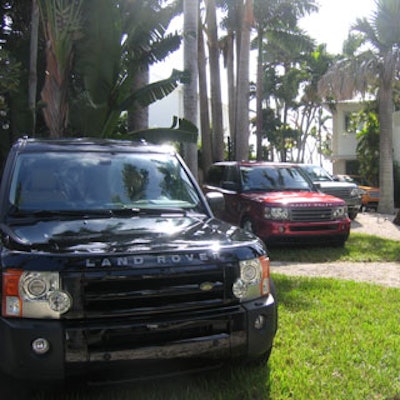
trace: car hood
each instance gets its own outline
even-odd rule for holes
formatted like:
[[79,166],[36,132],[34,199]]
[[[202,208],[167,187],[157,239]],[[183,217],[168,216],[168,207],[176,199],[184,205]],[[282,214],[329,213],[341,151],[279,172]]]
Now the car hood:
[[356,188],[359,186],[355,184],[350,182],[346,182],[328,181],[314,181],[314,184],[316,184],[320,186],[322,188],[334,188],[351,189]]
[[180,250],[232,245],[255,240],[254,236],[240,229],[213,218],[184,216],[180,217],[158,217],[152,217],[124,218],[68,219],[64,220],[60,219],[47,221],[39,220],[24,224],[19,221],[15,223],[1,226],[2,239],[5,246],[12,250],[55,252],[56,253],[97,254],[127,252],[145,252],[180,249]]
[[369,186],[359,185],[359,188],[366,191],[371,191],[378,192],[381,190],[377,187],[373,187]]
[[337,206],[344,205],[344,201],[340,199],[333,196],[322,193],[317,192],[299,191],[278,191],[280,192],[256,193],[246,193],[245,196],[253,200],[261,202],[266,202],[275,204],[279,205],[302,206],[316,206],[320,205],[325,206],[329,205],[332,206]]

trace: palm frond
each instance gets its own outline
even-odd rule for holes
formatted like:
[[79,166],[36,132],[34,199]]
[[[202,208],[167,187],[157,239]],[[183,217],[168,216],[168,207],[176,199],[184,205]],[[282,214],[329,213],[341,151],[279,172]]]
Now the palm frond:
[[141,88],[133,93],[124,100],[119,106],[119,110],[122,111],[130,109],[135,102],[138,102],[142,107],[147,106],[163,98],[174,91],[179,82],[187,82],[187,78],[188,74],[183,71],[179,71],[174,69],[170,77],[166,79],[152,83]]
[[198,128],[192,123],[188,120],[179,118],[174,115],[172,127],[168,128],[152,128],[138,131],[130,132],[126,135],[131,139],[137,139],[135,140],[143,139],[149,142],[156,143],[174,142],[185,143],[197,143],[198,135]]

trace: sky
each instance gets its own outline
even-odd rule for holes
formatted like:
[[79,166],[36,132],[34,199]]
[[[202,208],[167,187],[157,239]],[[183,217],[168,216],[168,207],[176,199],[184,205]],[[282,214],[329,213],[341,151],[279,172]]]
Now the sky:
[[318,0],[319,8],[319,12],[311,14],[300,21],[300,25],[311,37],[315,38],[318,44],[323,43],[327,43],[327,52],[334,54],[342,53],[342,45],[347,36],[352,24],[354,24],[357,18],[366,17],[368,20],[375,9],[375,0]]

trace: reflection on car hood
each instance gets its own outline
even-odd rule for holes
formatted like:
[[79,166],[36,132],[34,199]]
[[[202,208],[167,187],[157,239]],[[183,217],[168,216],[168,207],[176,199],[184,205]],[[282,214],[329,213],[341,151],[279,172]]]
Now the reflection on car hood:
[[316,205],[323,204],[325,207],[327,204],[332,205],[342,205],[345,203],[340,199],[333,196],[317,192],[295,191],[283,191],[281,192],[253,193],[247,193],[243,195],[253,200],[260,201],[264,201],[270,203],[275,203],[278,205],[289,205],[294,206],[299,205],[304,206],[304,203],[311,205]]
[[184,216],[176,217],[166,217],[149,216],[137,218],[102,218],[94,219],[38,220],[21,226],[21,221],[15,224],[2,227],[3,243],[11,249],[21,249],[27,251],[41,251],[61,253],[67,252],[80,254],[85,253],[97,254],[107,253],[154,251],[172,249],[192,249],[236,244],[255,239],[253,235],[213,218],[212,219]]
[[349,182],[328,181],[327,181],[314,181],[314,184],[317,184],[321,186],[319,187],[326,188],[347,188],[345,189],[349,188],[350,189],[357,188],[357,185],[353,183]]

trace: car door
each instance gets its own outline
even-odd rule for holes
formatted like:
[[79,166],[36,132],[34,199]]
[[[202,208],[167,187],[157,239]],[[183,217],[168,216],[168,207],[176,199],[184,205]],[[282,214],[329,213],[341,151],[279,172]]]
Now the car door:
[[238,168],[236,164],[214,164],[208,171],[205,184],[203,187],[204,192],[218,191],[224,195],[225,203],[225,208],[223,212],[216,213],[216,217],[228,222],[238,225],[240,222],[239,214],[240,206],[240,182]]

